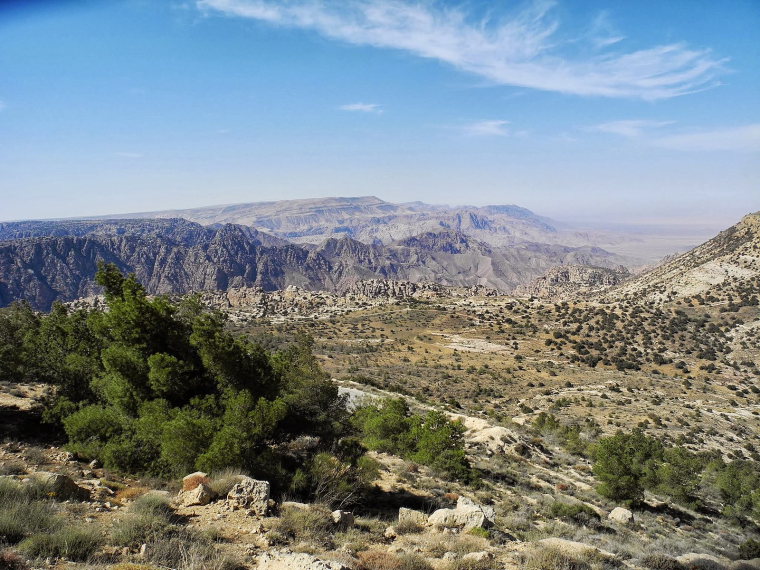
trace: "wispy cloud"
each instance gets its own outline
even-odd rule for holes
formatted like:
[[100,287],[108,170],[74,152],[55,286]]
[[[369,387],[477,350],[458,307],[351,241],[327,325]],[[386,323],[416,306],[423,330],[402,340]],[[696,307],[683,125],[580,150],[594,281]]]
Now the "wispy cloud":
[[620,42],[626,39],[615,27],[612,23],[608,11],[602,11],[593,20],[589,29],[588,38],[593,45],[599,49],[605,48]]
[[[715,86],[725,60],[716,59],[707,49],[692,49],[681,43],[654,46],[626,52],[621,50],[622,36],[611,32],[597,33],[597,49],[592,56],[570,56],[567,43],[559,36],[560,24],[553,11],[554,3],[550,0],[535,0],[526,10],[501,19],[476,18],[473,14],[435,0],[422,3],[399,0],[344,0],[340,2],[325,2],[321,0],[196,0],[196,6],[205,11],[258,20],[285,27],[314,31],[326,37],[352,44],[403,50],[418,56],[438,60],[501,85],[518,86],[577,95],[634,98],[653,100],[675,97]],[[605,15],[595,28],[605,31]]]
[[510,133],[507,128],[509,121],[503,120],[483,120],[465,126],[463,130],[464,133],[469,136],[506,136]]
[[341,110],[346,111],[356,112],[373,113],[379,114],[383,112],[381,105],[372,103],[365,103],[357,102],[359,103],[354,103],[342,105],[338,108]]
[[619,120],[599,124],[588,128],[587,130],[613,134],[633,138],[642,136],[646,132],[652,129],[660,128],[674,123],[671,121],[635,120]]
[[727,151],[750,152],[760,152],[760,122],[742,126],[670,135],[653,140],[654,146],[683,151]]

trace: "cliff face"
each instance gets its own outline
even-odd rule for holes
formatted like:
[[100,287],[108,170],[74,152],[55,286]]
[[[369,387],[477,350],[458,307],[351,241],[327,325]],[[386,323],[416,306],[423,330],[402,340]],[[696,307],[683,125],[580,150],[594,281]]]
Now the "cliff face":
[[483,287],[508,292],[544,273],[552,266],[576,262],[613,266],[620,262],[618,257],[597,248],[577,248],[526,242],[498,249],[457,231],[426,232],[389,245],[363,243],[349,237],[329,238],[317,246],[293,244],[250,227],[229,224],[208,226],[176,219],[0,223],[0,269],[0,306],[22,299],[45,311],[55,300],[68,301],[98,293],[94,278],[99,260],[114,263],[124,272],[134,273],[152,295],[256,287],[269,291],[295,286],[305,289],[339,292],[351,291],[359,282],[373,279],[419,283],[424,282],[456,287]]

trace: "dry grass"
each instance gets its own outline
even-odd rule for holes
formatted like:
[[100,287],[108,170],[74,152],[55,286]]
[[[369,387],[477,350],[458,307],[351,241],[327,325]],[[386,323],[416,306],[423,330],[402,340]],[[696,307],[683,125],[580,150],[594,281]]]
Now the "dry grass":
[[206,476],[197,475],[183,480],[182,485],[182,491],[190,491],[196,489],[199,485],[204,484],[208,486],[211,482],[210,478]]
[[120,490],[116,493],[115,497],[117,501],[122,502],[126,501],[133,500],[143,495],[151,490],[147,487],[140,486],[136,487],[129,487]]
[[423,558],[419,556],[410,554],[404,554],[398,555],[382,550],[371,550],[357,554],[359,562],[356,570],[433,570],[433,567]]

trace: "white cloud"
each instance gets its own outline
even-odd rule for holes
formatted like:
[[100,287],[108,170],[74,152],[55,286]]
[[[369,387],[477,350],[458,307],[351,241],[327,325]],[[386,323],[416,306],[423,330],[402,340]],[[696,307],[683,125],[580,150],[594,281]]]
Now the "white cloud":
[[470,124],[464,127],[464,133],[470,136],[507,136],[509,133],[507,129],[509,121],[501,120],[485,120]]
[[375,113],[379,114],[383,112],[382,108],[379,104],[367,103],[363,103],[359,102],[359,103],[346,104],[339,107],[339,109],[346,111],[358,112],[371,113]]
[[760,152],[760,123],[735,127],[678,134],[658,138],[653,141],[654,146],[683,151],[727,151],[750,152]]
[[[652,100],[669,98],[713,87],[725,60],[715,59],[707,49],[691,49],[678,42],[625,52],[620,49],[621,35],[614,33],[597,33],[595,56],[571,57],[561,52],[569,44],[558,37],[559,23],[553,15],[554,2],[550,0],[535,0],[529,8],[502,20],[476,19],[465,11],[444,4],[439,0],[429,0],[423,3],[400,0],[343,0],[339,3],[320,0],[196,0],[199,8],[205,11],[258,20],[285,27],[314,31],[326,37],[352,44],[403,50],[418,56],[438,60],[501,85],[517,86],[577,95],[634,98]],[[604,16],[590,29],[598,31],[608,29]]]
[[673,121],[632,120],[618,120],[599,124],[588,128],[587,130],[595,131],[618,135],[633,138],[643,135],[645,131],[673,124]]

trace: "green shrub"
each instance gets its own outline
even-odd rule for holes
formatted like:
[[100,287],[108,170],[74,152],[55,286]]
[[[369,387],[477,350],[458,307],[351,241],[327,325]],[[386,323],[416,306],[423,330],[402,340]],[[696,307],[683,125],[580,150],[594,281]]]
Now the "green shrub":
[[291,508],[285,509],[281,514],[281,516],[270,529],[279,536],[292,541],[310,541],[324,545],[329,544],[334,528],[330,510],[326,507],[318,505],[311,505],[310,509]]
[[20,543],[19,549],[28,556],[35,558],[60,557],[75,561],[86,561],[95,553],[102,543],[102,537],[96,530],[89,528],[68,526],[51,533],[35,534]]
[[597,526],[601,519],[599,514],[587,505],[578,503],[574,504],[570,504],[557,501],[550,506],[549,512],[551,516],[577,525],[586,526]]
[[136,514],[163,518],[167,521],[171,519],[174,514],[174,510],[170,504],[169,499],[156,494],[146,494],[137,498],[129,507],[129,511]]
[[127,514],[114,523],[111,533],[111,539],[114,544],[121,546],[137,547],[144,543],[152,542],[158,540],[171,534],[173,530],[171,523],[163,516],[146,513],[141,514]]
[[760,558],[760,541],[755,539],[748,539],[739,546],[739,554],[740,558],[747,560],[755,559],[756,558]]
[[235,570],[247,568],[236,560],[225,555],[209,540],[197,533],[181,530],[169,536],[159,537],[152,541],[147,543],[147,555],[148,561],[157,566],[164,568],[174,568],[180,570]]
[[600,494],[613,500],[635,503],[643,498],[644,489],[654,487],[656,483],[655,473],[657,462],[663,456],[663,447],[660,442],[645,435],[639,428],[629,433],[619,432],[612,437],[602,438],[594,449],[593,471],[601,481],[598,490]]

